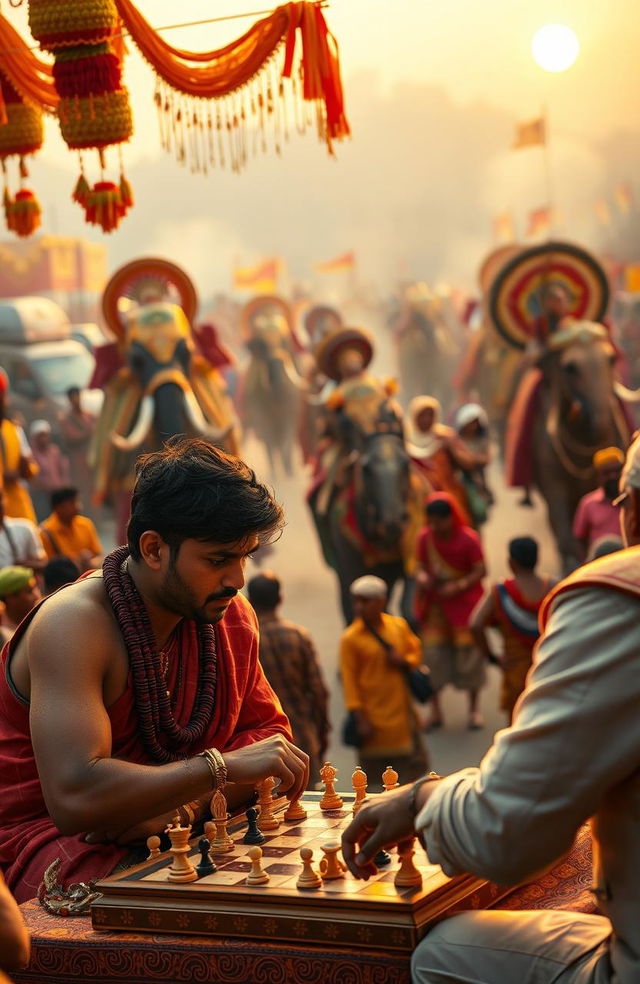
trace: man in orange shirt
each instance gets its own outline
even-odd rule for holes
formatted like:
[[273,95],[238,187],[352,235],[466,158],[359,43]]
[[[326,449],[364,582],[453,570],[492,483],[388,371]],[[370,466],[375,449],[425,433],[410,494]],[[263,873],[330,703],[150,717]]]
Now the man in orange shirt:
[[49,559],[62,556],[69,557],[82,572],[102,565],[103,548],[94,525],[89,518],[80,514],[80,506],[77,488],[65,487],[54,491],[51,496],[52,513],[41,525],[40,529],[44,548]]
[[380,578],[368,574],[352,582],[350,593],[356,618],[341,636],[340,664],[346,709],[353,714],[361,744],[359,762],[368,776],[370,790],[382,789],[380,778],[386,767],[391,764],[398,772],[402,782],[407,782],[424,774],[428,766],[427,755],[416,725],[405,670],[421,665],[421,642],[403,618],[392,616],[384,611],[388,600],[386,583]]

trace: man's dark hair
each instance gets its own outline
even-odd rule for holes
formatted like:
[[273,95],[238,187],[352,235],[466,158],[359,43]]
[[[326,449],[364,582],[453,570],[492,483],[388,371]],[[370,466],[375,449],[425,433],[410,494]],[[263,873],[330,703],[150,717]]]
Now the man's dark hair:
[[46,565],[43,570],[43,575],[45,594],[50,594],[65,585],[73,582],[80,577],[81,572],[71,558],[64,556],[51,559]]
[[426,510],[427,517],[446,518],[454,514],[450,503],[444,499],[436,499],[433,501],[427,503]]
[[53,510],[59,505],[67,501],[78,498],[79,492],[77,488],[69,486],[56,489],[51,493],[51,508]]
[[512,561],[525,570],[530,571],[534,570],[538,561],[538,543],[534,538],[525,536],[512,539],[509,543],[509,556]]
[[278,605],[281,599],[281,585],[279,580],[276,575],[270,572],[263,572],[250,579],[247,586],[248,599],[253,607],[257,612],[263,612],[270,611]]
[[228,454],[202,439],[177,437],[167,442],[162,450],[139,457],[136,467],[136,479],[131,506],[131,516],[127,530],[128,547],[133,560],[140,560],[139,538],[144,532],[150,530],[157,532],[170,547],[172,556],[177,556],[181,543],[187,539],[225,543],[235,543],[257,535],[263,543],[275,538],[285,524],[282,509],[266,486],[258,482],[255,473],[241,459]]
[[77,386],[72,386],[67,389],[66,394],[69,399],[72,395],[78,394],[82,393],[81,392],[80,388]]

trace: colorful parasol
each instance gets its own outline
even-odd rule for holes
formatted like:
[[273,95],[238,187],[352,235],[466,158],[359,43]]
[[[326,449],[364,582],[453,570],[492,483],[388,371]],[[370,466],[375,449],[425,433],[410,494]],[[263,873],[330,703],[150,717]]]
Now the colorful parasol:
[[174,263],[156,257],[144,257],[126,264],[117,270],[106,285],[102,300],[102,310],[105,321],[121,343],[124,338],[127,311],[135,304],[143,303],[153,295],[177,304],[184,312],[189,324],[193,325],[198,305],[198,299],[195,287],[187,273]]
[[569,314],[578,319],[597,322],[602,320],[607,310],[609,299],[609,285],[605,271],[596,259],[586,250],[568,242],[556,241],[522,250],[499,270],[489,291],[489,312],[494,325],[509,344],[523,350],[532,336],[536,320],[542,313],[543,292],[553,285],[562,286],[568,294],[570,306]]

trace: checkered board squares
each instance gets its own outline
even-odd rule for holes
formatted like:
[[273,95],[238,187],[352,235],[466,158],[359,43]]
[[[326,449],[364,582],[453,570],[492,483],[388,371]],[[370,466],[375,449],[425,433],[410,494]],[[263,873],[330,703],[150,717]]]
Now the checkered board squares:
[[[251,866],[247,853],[251,847],[242,843],[248,825],[244,816],[233,820],[228,829],[234,843],[233,851],[212,856],[218,871],[190,883],[171,883],[166,876],[172,860],[170,852],[99,882],[96,887],[102,894],[91,907],[94,929],[199,935],[364,948],[387,953],[394,950],[409,955],[430,924],[455,908],[481,908],[498,897],[498,888],[471,876],[448,879],[438,866],[431,865],[421,846],[416,842],[414,860],[423,877],[422,885],[398,890],[393,881],[400,862],[394,849],[390,862],[367,881],[354,879],[348,870],[341,879],[325,881],[319,889],[299,890],[295,884],[302,870],[300,848],[311,847],[316,870],[323,857],[322,844],[338,841],[352,817],[353,794],[343,794],[344,809],[325,814],[319,809],[320,793],[306,793],[302,802],[308,813],[307,820],[281,824],[276,830],[265,832],[262,865],[271,878],[264,885],[246,886],[246,878]],[[196,836],[191,842],[190,860],[196,866],[200,858]],[[284,799],[276,801],[274,813],[282,815],[287,805]]]

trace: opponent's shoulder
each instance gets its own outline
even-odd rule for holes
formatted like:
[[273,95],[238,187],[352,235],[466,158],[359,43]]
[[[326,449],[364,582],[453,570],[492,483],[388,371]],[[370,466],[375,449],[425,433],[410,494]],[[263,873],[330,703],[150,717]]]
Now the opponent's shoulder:
[[611,592],[621,593],[628,596],[634,596],[640,603],[640,546],[634,546],[597,559],[579,568],[558,584],[554,588],[546,598],[541,609],[541,626],[545,625],[552,612],[561,604],[564,606],[577,595],[581,596],[586,592],[611,599]]

